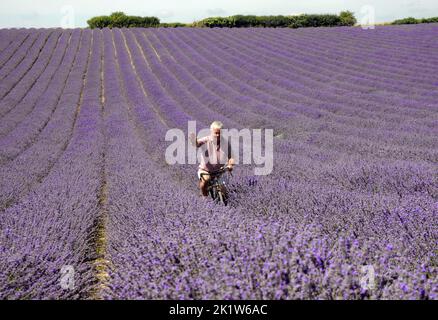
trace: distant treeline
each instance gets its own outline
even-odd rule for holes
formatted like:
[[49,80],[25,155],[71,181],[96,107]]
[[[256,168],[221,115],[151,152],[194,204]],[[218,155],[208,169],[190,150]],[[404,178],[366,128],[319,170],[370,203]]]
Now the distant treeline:
[[308,27],[322,27],[345,26],[353,26],[356,22],[353,12],[345,11],[338,15],[332,14],[305,14],[293,16],[282,16],[284,15],[268,16],[242,15],[236,15],[228,17],[215,17],[207,18],[197,22],[193,22],[195,27],[275,27],[289,27],[293,28]]
[[158,17],[150,17],[130,16],[126,15],[122,12],[115,12],[108,16],[99,16],[91,18],[87,22],[90,28],[120,28],[124,27],[128,28],[133,27],[222,27],[289,27],[293,28],[310,27],[353,26],[356,22],[353,12],[345,11],[338,15],[332,14],[305,14],[294,16],[281,16],[283,15],[271,16],[237,15],[226,17],[214,17],[208,18],[188,24],[180,23],[161,23]]
[[115,12],[108,16],[97,16],[92,18],[87,21],[88,24],[91,29],[98,28],[120,28],[127,27],[125,28],[138,27],[158,27],[160,23],[160,19],[156,17],[152,17],[130,16],[126,15],[122,12]]
[[[287,16],[281,15],[260,16],[250,15],[235,15],[227,17],[211,17],[191,23],[181,23],[177,22],[171,23],[160,23],[159,18],[151,16],[150,17],[132,16],[126,15],[122,12],[115,12],[108,16],[99,16],[91,18],[87,22],[90,28],[110,28],[153,27],[164,27],[168,28],[179,27],[227,27],[231,28],[254,27],[267,27],[280,28],[287,27],[291,28],[314,27],[354,26],[357,21],[353,13],[349,11],[342,11],[339,15],[333,14],[313,14],[291,15]],[[438,17],[416,19],[412,17],[402,19],[396,20],[390,23],[394,25],[407,24],[432,23],[438,23]]]
[[438,23],[438,17],[426,18],[421,18],[419,19],[411,17],[406,18],[393,21],[391,24],[396,25],[407,24],[411,24],[430,23]]

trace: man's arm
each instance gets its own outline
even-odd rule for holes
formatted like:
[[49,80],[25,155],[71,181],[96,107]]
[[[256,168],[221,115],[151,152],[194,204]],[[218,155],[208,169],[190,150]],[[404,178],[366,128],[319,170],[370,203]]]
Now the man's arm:
[[190,141],[192,145],[197,147],[198,148],[203,145],[206,141],[206,138],[208,138],[208,137],[200,138],[202,139],[197,139],[194,133],[191,133],[190,136]]

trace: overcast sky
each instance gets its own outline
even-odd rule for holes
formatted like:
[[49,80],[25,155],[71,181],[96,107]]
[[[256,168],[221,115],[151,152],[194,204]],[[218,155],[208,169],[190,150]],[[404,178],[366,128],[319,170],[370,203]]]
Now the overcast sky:
[[405,17],[412,16],[416,18],[438,16],[438,0],[432,0],[297,0],[122,0],[117,1],[101,0],[0,0],[0,28],[21,27],[83,27],[88,26],[86,22],[90,17],[109,14],[114,11],[121,11],[133,15],[157,16],[163,22],[190,22],[210,16],[225,16],[237,14],[252,14],[261,15],[280,14],[284,15],[306,13],[338,13],[343,10],[353,11],[359,22],[367,11],[364,6],[371,5],[375,13],[375,22],[386,22]]

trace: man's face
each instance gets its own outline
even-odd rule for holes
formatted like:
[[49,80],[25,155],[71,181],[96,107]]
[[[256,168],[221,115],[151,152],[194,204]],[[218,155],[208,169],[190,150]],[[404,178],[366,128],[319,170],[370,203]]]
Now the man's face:
[[212,136],[218,140],[220,139],[220,135],[221,129],[217,128],[212,128],[214,129],[211,129]]

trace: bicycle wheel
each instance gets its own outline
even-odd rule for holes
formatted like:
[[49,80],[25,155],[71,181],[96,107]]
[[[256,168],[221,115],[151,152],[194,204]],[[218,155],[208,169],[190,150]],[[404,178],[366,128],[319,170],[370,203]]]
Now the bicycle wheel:
[[214,188],[210,188],[209,193],[212,199],[215,200],[216,200],[216,192]]
[[218,192],[219,200],[224,206],[227,206],[228,199],[227,198],[226,194],[225,194],[221,191]]

